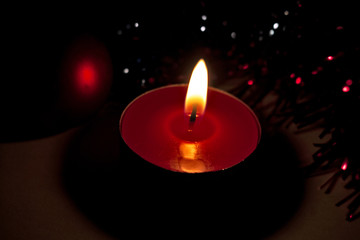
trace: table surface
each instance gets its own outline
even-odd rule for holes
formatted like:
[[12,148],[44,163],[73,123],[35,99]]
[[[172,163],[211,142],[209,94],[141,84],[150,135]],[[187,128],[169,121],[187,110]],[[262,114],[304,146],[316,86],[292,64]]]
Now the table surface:
[[[69,143],[79,132],[83,131],[84,125],[49,137],[21,142],[0,143],[0,239],[94,239],[101,240],[114,238],[114,236],[103,230],[90,218],[84,213],[68,192],[63,182],[63,175],[64,161]],[[355,221],[351,223],[345,221],[346,206],[336,207],[335,203],[343,198],[347,192],[343,187],[346,182],[340,181],[331,194],[326,194],[319,187],[328,179],[330,175],[317,176],[319,177],[306,178],[304,182],[304,192],[298,208],[292,213],[288,220],[263,239],[350,239],[356,239],[360,234],[360,221]],[[319,133],[315,130],[297,134],[294,126],[285,132],[295,148],[296,153],[302,165],[309,163],[314,149],[312,143]],[[109,125],[112,132],[116,132],[117,127],[115,118]],[[107,153],[100,152],[98,156],[106,156]],[[105,115],[102,120],[108,121]]]

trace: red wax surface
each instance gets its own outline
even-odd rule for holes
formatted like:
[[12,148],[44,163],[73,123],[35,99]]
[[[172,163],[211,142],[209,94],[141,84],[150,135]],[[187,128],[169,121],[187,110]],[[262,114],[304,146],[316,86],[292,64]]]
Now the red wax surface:
[[140,96],[130,103],[124,111],[121,117],[119,126],[122,137],[127,145],[142,158],[160,167],[173,171],[193,173],[215,171],[225,169],[235,165],[242,161],[254,151],[260,139],[261,131],[257,118],[251,109],[244,103],[230,94],[214,88],[209,88],[205,114],[197,119],[189,132],[189,118],[184,115],[184,107],[187,85],[171,85],[150,91]]

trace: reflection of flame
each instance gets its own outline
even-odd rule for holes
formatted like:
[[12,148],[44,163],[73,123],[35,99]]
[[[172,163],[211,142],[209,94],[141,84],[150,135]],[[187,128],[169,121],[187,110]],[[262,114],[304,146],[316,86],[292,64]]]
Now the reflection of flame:
[[205,110],[207,94],[208,86],[208,74],[206,66],[204,60],[200,59],[196,65],[192,73],[189,83],[186,96],[185,103],[185,113],[190,116],[195,106],[196,109],[196,115],[203,115]]
[[193,143],[181,143],[179,147],[180,156],[179,161],[180,167],[182,171],[190,173],[197,173],[206,171],[206,167],[204,163],[199,157],[198,147],[197,144]]
[[183,157],[181,158],[190,159],[195,159],[197,151],[196,146],[194,143],[182,143],[179,148],[180,152],[180,155]]

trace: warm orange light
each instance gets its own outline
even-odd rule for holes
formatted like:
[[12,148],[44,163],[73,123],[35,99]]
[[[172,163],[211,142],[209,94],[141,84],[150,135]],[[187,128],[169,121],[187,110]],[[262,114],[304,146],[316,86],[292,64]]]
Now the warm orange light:
[[186,96],[185,105],[185,113],[189,116],[196,111],[196,116],[200,116],[204,114],[206,105],[206,101],[208,88],[208,72],[204,60],[200,59],[196,65],[193,71],[190,79]]
[[196,158],[197,150],[196,144],[192,143],[181,143],[179,149],[181,157],[187,159],[194,159]]
[[179,160],[179,164],[182,171],[190,173],[197,173],[204,172],[206,171],[206,167],[204,162],[200,159],[200,155],[197,144],[193,143],[181,143],[179,147],[180,156]]

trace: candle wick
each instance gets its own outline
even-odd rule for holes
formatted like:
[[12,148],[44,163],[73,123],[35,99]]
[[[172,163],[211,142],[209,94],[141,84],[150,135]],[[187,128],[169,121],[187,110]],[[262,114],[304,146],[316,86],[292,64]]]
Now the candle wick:
[[194,104],[193,107],[192,112],[190,116],[190,121],[191,123],[195,122],[196,118],[197,108],[197,104]]

